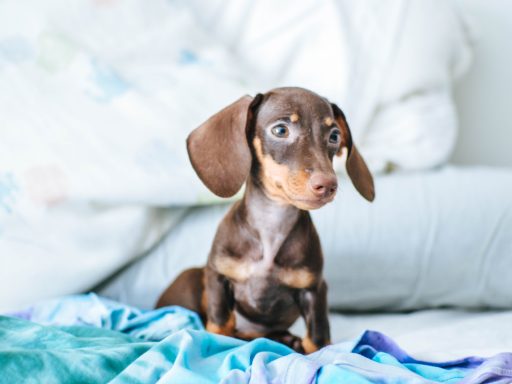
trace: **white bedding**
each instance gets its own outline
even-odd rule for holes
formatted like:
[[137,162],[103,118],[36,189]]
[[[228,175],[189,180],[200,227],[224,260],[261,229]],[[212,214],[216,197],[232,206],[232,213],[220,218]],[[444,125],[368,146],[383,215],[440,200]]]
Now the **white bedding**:
[[472,57],[471,34],[464,13],[450,0],[390,0],[383,2],[368,0],[304,0],[297,2],[286,0],[240,0],[236,1],[214,0],[208,1],[196,0],[191,2],[197,19],[213,36],[231,49],[248,69],[252,78],[258,75],[260,84],[279,85],[297,85],[312,89],[342,106],[351,126],[352,133],[371,169],[380,171],[391,165],[401,169],[426,169],[446,162],[451,154],[457,136],[457,117],[451,94],[454,80],[466,71]]
[[[415,358],[436,361],[444,361],[473,355],[480,356],[490,356],[502,352],[510,352],[512,348],[512,311],[487,311],[487,312],[440,309],[438,310],[426,310],[409,313],[367,314],[356,314],[346,315],[330,313],[330,318],[332,341],[338,342],[356,339],[363,331],[369,329],[379,331],[391,337]],[[304,327],[303,322],[299,320],[292,329],[298,334],[304,334]]]
[[[21,2],[7,0],[0,2],[0,113],[2,118],[0,148],[0,265],[9,267],[0,269],[0,310],[25,305],[40,299],[88,290],[131,261],[149,251],[166,234],[183,218],[191,205],[217,202],[194,174],[186,154],[184,140],[188,132],[213,113],[242,94],[263,91],[272,86],[290,84],[307,86],[339,103],[348,116],[358,148],[377,171],[391,164],[404,169],[427,169],[448,159],[455,138],[456,122],[450,91],[454,79],[468,64],[470,53],[464,21],[452,3],[440,0],[431,2],[395,0],[389,2],[333,0],[208,2],[127,0],[122,2],[77,0],[68,8],[59,0]],[[149,284],[139,292],[152,292],[144,301],[147,307],[175,272],[162,268],[154,283],[141,273],[138,282]],[[353,212],[344,209],[342,215],[360,220],[360,201],[355,198]],[[207,257],[207,240],[190,259]],[[128,302],[140,301],[141,295],[127,288],[132,295]],[[375,298],[349,302],[349,306],[367,303]],[[436,28],[419,21],[436,19]],[[390,221],[392,212],[379,205]],[[216,224],[207,221],[210,235]],[[332,282],[347,281],[345,274]],[[492,177],[492,185],[499,185],[499,179]],[[377,197],[377,205],[389,200]],[[421,303],[421,294],[411,304]],[[357,244],[344,241],[345,247]]]

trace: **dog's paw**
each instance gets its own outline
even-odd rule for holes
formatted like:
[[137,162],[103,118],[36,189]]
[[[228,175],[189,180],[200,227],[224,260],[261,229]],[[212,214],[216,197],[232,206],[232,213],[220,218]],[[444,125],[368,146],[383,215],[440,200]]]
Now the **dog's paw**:
[[302,339],[298,336],[294,335],[288,331],[277,331],[269,334],[265,337],[281,343],[289,347],[295,351],[299,353],[305,353],[302,343]]

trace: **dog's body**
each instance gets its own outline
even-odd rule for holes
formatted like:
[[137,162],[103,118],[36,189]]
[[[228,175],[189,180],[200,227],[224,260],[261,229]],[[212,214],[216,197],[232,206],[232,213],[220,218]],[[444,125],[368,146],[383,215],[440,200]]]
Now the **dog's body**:
[[[267,337],[283,342],[298,351],[312,352],[329,343],[330,335],[327,315],[326,284],[322,277],[323,260],[319,238],[307,210],[318,208],[331,201],[336,194],[337,182],[332,166],[333,155],[341,153],[343,147],[347,147],[347,171],[358,191],[370,201],[374,198],[373,180],[364,162],[353,145],[348,126],[340,109],[312,92],[298,88],[279,88],[254,98],[244,97],[215,115],[191,134],[187,142],[192,163],[200,178],[215,193],[222,197],[233,196],[246,181],[246,190],[243,198],[233,205],[220,224],[213,243],[206,267],[190,269],[182,273],[160,297],[157,306],[180,305],[198,312],[206,322],[207,331],[248,339]],[[300,315],[305,319],[308,334],[302,340],[287,331]]]

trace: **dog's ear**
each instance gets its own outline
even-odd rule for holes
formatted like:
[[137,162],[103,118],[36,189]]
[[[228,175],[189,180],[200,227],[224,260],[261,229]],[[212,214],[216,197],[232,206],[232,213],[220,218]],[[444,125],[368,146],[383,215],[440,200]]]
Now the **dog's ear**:
[[187,138],[187,150],[193,167],[201,180],[212,192],[221,197],[231,197],[239,191],[249,174],[252,160],[247,138],[247,129],[250,124],[256,109],[263,96],[259,94],[255,97],[244,96],[211,117],[204,123],[194,130]]
[[346,168],[349,176],[358,192],[368,201],[373,201],[375,197],[375,191],[373,178],[364,160],[353,143],[351,132],[343,112],[336,104],[331,103],[332,108],[336,121],[342,132],[343,144],[337,155],[341,155],[343,146],[347,148],[347,153]]

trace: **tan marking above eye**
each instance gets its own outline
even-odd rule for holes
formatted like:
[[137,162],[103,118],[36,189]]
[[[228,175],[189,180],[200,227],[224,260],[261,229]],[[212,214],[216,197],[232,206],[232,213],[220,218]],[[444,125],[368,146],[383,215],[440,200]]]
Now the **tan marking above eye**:
[[334,122],[332,118],[330,117],[326,117],[324,120],[324,124],[330,127],[331,126],[332,126]]
[[290,117],[290,121],[293,123],[295,123],[295,122],[299,121],[299,115],[297,113],[293,113]]

